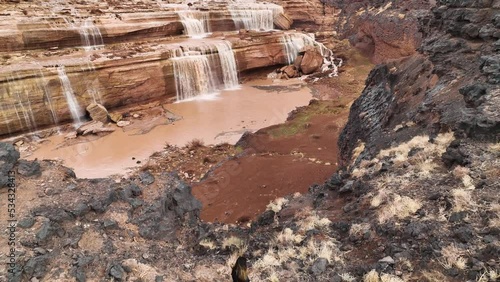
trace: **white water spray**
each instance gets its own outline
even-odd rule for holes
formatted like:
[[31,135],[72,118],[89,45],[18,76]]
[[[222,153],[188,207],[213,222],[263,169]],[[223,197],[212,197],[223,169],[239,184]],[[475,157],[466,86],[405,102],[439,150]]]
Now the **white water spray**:
[[221,89],[238,89],[238,78],[236,62],[231,45],[228,41],[219,41],[217,42],[210,42],[202,45],[190,46],[185,46],[174,50],[174,58],[172,58],[173,63],[177,94],[177,101],[187,100],[199,96],[210,94],[215,94]]
[[61,82],[63,93],[65,97],[72,117],[77,126],[81,123],[81,117],[84,113],[78,102],[76,98],[69,79],[65,71],[65,67],[60,65],[57,69],[58,75]]
[[208,22],[209,14],[208,12],[194,11],[177,11],[178,14],[184,27],[185,33],[190,36],[195,37],[202,37],[209,32],[209,27]]
[[281,6],[274,4],[252,3],[240,3],[236,4],[230,5],[228,9],[230,12],[237,29],[243,28],[249,30],[272,30],[274,26],[274,18],[279,14],[283,13],[283,9]]

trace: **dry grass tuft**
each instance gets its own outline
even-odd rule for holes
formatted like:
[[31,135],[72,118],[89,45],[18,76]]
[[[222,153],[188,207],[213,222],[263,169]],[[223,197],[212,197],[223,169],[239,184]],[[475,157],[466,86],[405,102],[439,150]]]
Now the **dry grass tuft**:
[[204,141],[200,139],[194,139],[187,143],[186,147],[190,149],[190,150],[194,150],[200,148],[204,146]]
[[289,201],[287,199],[283,198],[277,198],[269,203],[267,206],[267,210],[271,210],[275,212],[276,213],[282,210],[282,208],[287,205]]
[[349,273],[342,273],[338,275],[341,277],[342,281],[347,282],[351,282],[356,281],[356,278],[354,277]]
[[209,239],[204,239],[200,241],[199,245],[200,245],[208,249],[212,250],[216,248],[216,246],[215,242]]
[[489,146],[489,149],[493,152],[500,153],[500,141],[499,143],[495,143]]
[[475,209],[476,204],[475,203],[472,198],[472,192],[471,190],[461,189],[455,189],[451,191],[451,193],[453,197],[453,205],[454,203],[453,210],[456,212],[467,210]]
[[416,147],[424,146],[428,144],[429,138],[428,136],[416,136],[408,142],[399,144],[398,146],[383,150],[379,151],[378,157],[379,159],[389,157],[393,157],[394,163],[399,163],[407,161],[410,150]]
[[393,218],[403,219],[415,213],[422,205],[419,200],[412,199],[406,196],[402,196],[395,194],[393,197],[392,201],[384,206],[379,213],[378,217],[380,222],[385,222],[390,219]]
[[362,142],[353,150],[352,155],[351,162],[354,162],[365,149],[365,143]]
[[373,197],[370,202],[371,207],[376,208],[383,204],[387,201],[389,195],[388,194],[386,190],[382,190],[378,192],[378,194]]
[[454,245],[449,245],[441,250],[442,257],[439,261],[443,267],[447,268],[445,269],[450,269],[454,267],[462,270],[466,268],[466,264],[467,260],[463,257],[464,251],[460,249]]
[[431,271],[424,271],[423,270],[422,275],[424,279],[421,281],[434,282],[442,282],[449,281],[447,277],[443,274],[442,273],[435,270]]
[[305,237],[299,234],[293,234],[293,230],[289,228],[285,228],[277,237],[277,243],[284,244],[284,245],[289,244],[300,244],[303,240],[304,238]]
[[364,275],[363,280],[363,282],[379,282],[379,276],[378,272],[374,269]]
[[239,250],[239,252],[244,253],[246,250],[248,246],[244,240],[240,238],[234,236],[230,236],[229,238],[224,239],[222,246],[223,249],[228,248],[232,246],[236,247],[237,250]]
[[314,229],[323,229],[327,227],[331,224],[330,220],[326,218],[321,218],[315,213],[317,212],[313,212],[311,215],[303,219],[299,220],[299,222],[298,223],[301,231],[308,231]]
[[371,229],[371,225],[367,223],[362,223],[360,224],[352,224],[350,229],[349,231],[349,235],[352,236],[358,236],[364,234]]
[[382,274],[380,278],[381,278],[381,282],[403,282],[405,281],[397,276],[389,274]]
[[135,259],[128,259],[122,262],[123,265],[131,270],[131,273],[129,279],[133,279],[135,281],[155,281],[156,278],[159,274],[154,268],[148,265],[140,263]]

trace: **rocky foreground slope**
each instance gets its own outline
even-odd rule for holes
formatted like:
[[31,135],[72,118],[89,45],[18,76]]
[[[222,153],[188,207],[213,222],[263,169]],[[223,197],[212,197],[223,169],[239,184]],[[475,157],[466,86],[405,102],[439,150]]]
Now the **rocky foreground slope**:
[[[256,221],[244,226],[202,223],[198,219],[200,203],[190,195],[190,189],[175,174],[143,171],[128,179],[76,180],[72,171],[53,162],[28,162],[19,160],[12,146],[1,144],[2,173],[12,169],[16,171],[18,208],[17,251],[18,262],[9,275],[9,264],[0,270],[11,281],[96,281],[228,281],[231,265],[239,254],[249,257],[250,279],[258,281],[497,281],[500,273],[500,207],[499,82],[500,65],[499,48],[500,1],[462,1],[415,2],[413,6],[392,1],[324,2],[331,9],[359,11],[359,15],[344,13],[349,31],[338,35],[347,37],[360,26],[382,27],[381,18],[392,15],[395,22],[402,15],[415,15],[410,25],[421,33],[413,43],[418,49],[383,58],[384,52],[373,51],[373,60],[386,61],[370,72],[364,91],[352,106],[350,116],[339,141],[343,168],[323,184],[312,185],[307,195],[295,195],[274,201]],[[352,42],[367,41],[368,50],[400,49],[399,45],[386,44],[383,34],[372,28],[350,38]],[[0,252],[5,260],[9,250],[3,235]],[[3,229],[7,218],[2,210],[0,219]],[[35,208],[25,208],[28,203]]]

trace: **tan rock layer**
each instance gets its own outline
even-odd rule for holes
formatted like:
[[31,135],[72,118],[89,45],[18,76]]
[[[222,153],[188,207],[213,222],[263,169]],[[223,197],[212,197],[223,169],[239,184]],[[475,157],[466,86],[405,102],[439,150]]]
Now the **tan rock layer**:
[[[0,51],[14,51],[53,48],[76,47],[83,46],[79,27],[72,27],[61,18],[51,19],[48,23],[46,19],[33,20],[29,23],[24,23],[22,18],[11,18],[0,25],[1,30],[0,37]],[[109,15],[92,18],[94,26],[100,31],[104,45],[128,41],[160,39],[165,37],[183,35],[184,28],[176,12],[164,12],[162,13],[135,13],[131,15],[123,14],[117,14],[111,19]],[[208,24],[212,32],[227,31],[235,31],[236,27],[228,10],[210,12]],[[284,30],[290,29],[292,22],[291,18],[283,14],[276,17],[275,22],[275,27]]]

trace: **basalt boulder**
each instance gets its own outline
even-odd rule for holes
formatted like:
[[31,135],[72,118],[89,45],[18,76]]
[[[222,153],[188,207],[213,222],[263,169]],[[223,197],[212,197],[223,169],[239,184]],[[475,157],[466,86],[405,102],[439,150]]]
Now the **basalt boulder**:
[[8,143],[0,142],[0,188],[7,186],[9,182],[9,173],[12,169],[21,155],[19,153],[12,144]]

